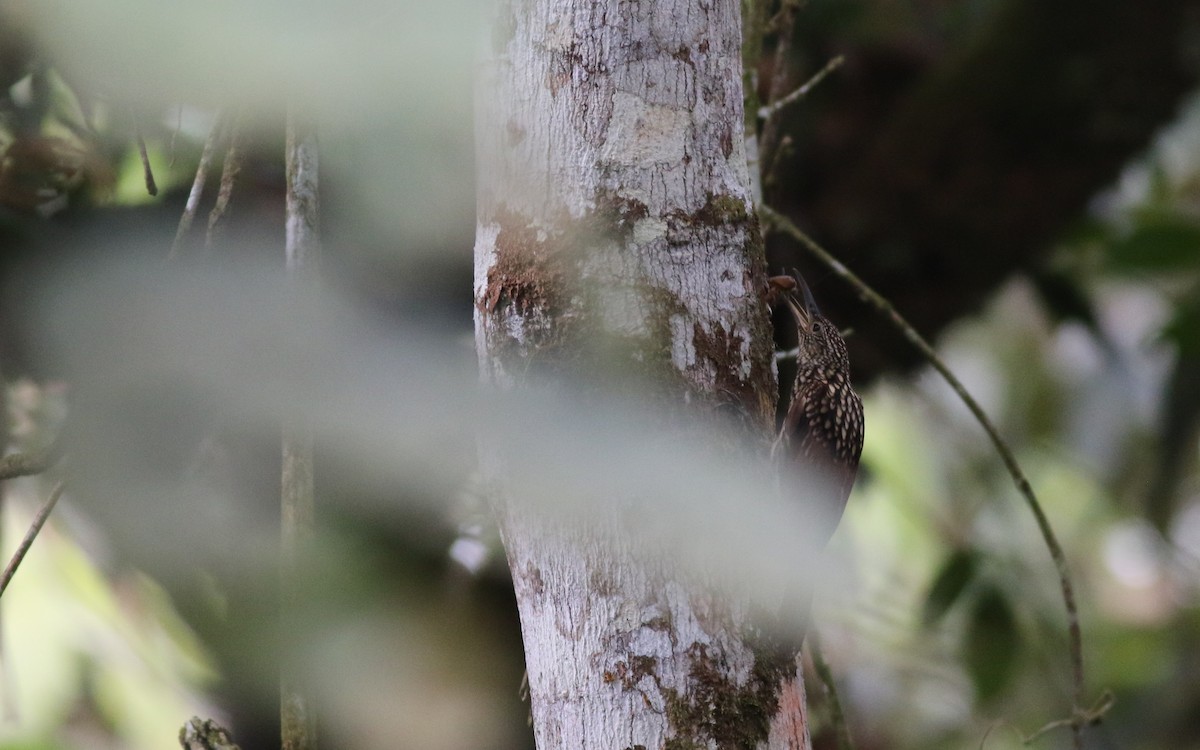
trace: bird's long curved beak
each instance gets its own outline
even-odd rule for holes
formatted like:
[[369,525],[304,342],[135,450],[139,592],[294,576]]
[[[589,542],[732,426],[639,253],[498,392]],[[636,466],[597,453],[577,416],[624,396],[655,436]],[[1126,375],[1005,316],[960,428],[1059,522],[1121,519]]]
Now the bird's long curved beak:
[[810,319],[821,316],[821,314],[809,287],[803,278],[797,270],[793,269],[794,276],[803,295],[806,310]]
[[806,332],[810,329],[813,319],[820,316],[820,312],[810,289],[798,270],[793,269],[792,274],[803,297],[803,306],[793,292],[788,292],[784,297],[801,330]]
[[[806,306],[802,306],[793,292],[787,292],[783,297],[800,330],[806,333],[809,331],[813,317]],[[806,302],[811,299],[811,295],[805,286]]]

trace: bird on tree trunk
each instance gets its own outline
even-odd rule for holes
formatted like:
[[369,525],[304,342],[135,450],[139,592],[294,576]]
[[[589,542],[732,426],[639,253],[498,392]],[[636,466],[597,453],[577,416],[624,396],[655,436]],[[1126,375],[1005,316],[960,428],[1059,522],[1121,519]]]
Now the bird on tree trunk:
[[[772,451],[776,460],[790,462],[803,472],[810,472],[814,481],[807,484],[816,488],[819,501],[814,513],[828,528],[813,536],[822,544],[831,536],[841,517],[856,476],[864,439],[864,417],[862,401],[851,385],[847,347],[838,329],[820,313],[811,291],[797,271],[794,276],[775,276],[768,279],[768,301],[783,300],[797,325],[798,347],[796,375],[787,412]],[[797,299],[797,289],[804,300]]]

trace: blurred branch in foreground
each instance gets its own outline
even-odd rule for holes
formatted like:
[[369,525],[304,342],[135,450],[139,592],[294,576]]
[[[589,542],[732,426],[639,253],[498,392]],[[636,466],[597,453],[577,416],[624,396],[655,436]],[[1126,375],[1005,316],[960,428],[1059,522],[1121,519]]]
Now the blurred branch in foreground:
[[[301,415],[286,414],[282,434],[282,470],[281,481],[283,609],[284,632],[289,632],[300,608],[299,594],[296,586],[297,558],[313,545],[315,509],[314,464],[314,436],[311,424]],[[286,200],[286,264],[289,278],[301,294],[315,281],[320,251],[317,132],[313,124],[290,108],[287,117],[286,150],[287,187]],[[285,654],[285,665],[281,679],[281,729],[283,750],[314,750],[317,746],[315,707],[296,681],[289,657]],[[234,131],[225,167],[228,172],[234,159],[237,136]],[[222,197],[228,197],[224,173],[222,179]]]
[[61,435],[45,448],[39,451],[14,454],[0,458],[0,481],[39,474],[53,467],[61,458],[64,452],[64,443]]

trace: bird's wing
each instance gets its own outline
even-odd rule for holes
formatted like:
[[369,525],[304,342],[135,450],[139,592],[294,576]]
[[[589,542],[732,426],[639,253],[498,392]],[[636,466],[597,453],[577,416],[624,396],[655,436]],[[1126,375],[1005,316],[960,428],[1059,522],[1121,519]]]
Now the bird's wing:
[[831,509],[839,517],[844,507],[854,481],[862,448],[862,435],[863,413],[861,399],[852,391],[842,389],[846,398],[839,399],[837,389],[824,381],[814,380],[804,384],[795,393],[777,443],[776,452],[782,454],[802,468],[818,472],[830,485]]

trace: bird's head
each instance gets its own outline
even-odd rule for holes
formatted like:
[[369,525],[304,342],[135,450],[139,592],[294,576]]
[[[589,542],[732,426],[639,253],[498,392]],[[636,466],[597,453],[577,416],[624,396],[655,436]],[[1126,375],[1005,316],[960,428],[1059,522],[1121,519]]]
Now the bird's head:
[[848,351],[838,328],[822,315],[808,286],[798,271],[793,270],[795,285],[794,289],[784,291],[782,296],[796,322],[798,334],[798,364],[801,368],[818,370],[824,372],[845,371],[848,366]]

